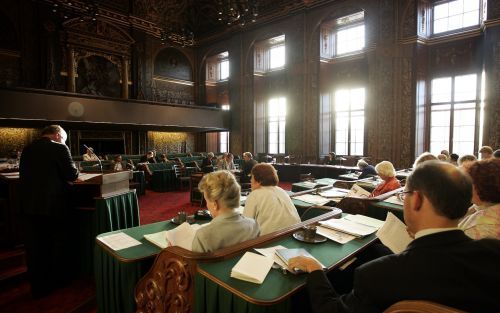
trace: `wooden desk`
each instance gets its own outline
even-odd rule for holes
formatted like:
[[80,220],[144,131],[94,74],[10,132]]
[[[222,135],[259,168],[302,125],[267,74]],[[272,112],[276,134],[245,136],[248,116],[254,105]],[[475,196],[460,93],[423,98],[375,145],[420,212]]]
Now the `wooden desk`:
[[[307,275],[283,274],[280,269],[271,269],[264,282],[260,285],[236,279],[230,277],[231,268],[236,264],[243,254],[243,253],[229,259],[217,262],[198,264],[198,272],[203,277],[197,277],[196,285],[204,286],[205,292],[218,295],[218,299],[225,297],[226,301],[219,301],[210,297],[202,296],[197,288],[195,308],[196,313],[207,312],[213,313],[220,312],[230,312],[237,302],[248,302],[246,311],[251,312],[270,311],[279,312],[283,302],[290,301],[290,297],[305,285]],[[287,248],[304,248],[316,258],[330,270],[338,267],[353,257],[376,240],[375,234],[360,239],[356,239],[343,245],[329,240],[320,244],[307,244],[293,239],[291,235],[288,235],[262,247],[269,247],[277,245],[281,245]],[[277,309],[271,306],[277,305]]]
[[[239,297],[233,297],[231,293],[223,294],[225,289],[220,289],[219,280],[212,286],[212,280],[207,276],[221,278],[225,275],[229,275],[231,269],[230,264],[234,265],[244,252],[257,247],[271,246],[286,242],[290,246],[297,244],[304,247],[309,244],[298,242],[291,238],[292,233],[306,225],[337,215],[337,212],[329,212],[306,221],[266,235],[226,248],[207,254],[194,253],[178,247],[169,247],[161,251],[151,269],[137,284],[136,291],[137,312],[191,312],[200,310],[213,310],[213,312],[235,312],[256,311],[253,304]],[[349,245],[341,246],[339,251],[346,250],[337,254],[330,251],[330,244],[335,245],[334,243],[324,243],[313,248],[307,247],[315,255],[328,266],[334,267],[346,261],[356,253],[376,239],[371,236],[364,241],[352,244],[359,246],[347,252]],[[289,287],[282,289],[277,286],[281,292],[268,301],[280,307],[282,303],[290,299],[290,295],[303,286],[305,277],[298,277],[299,281],[289,275],[279,282]],[[244,283],[249,293],[253,294],[259,287],[253,284],[237,281],[236,285]],[[237,301],[237,307],[247,306],[247,310],[232,309]],[[210,308],[206,306],[206,301],[210,301],[214,306]],[[279,277],[280,273],[271,272],[270,275]],[[222,295],[223,303],[221,303],[217,295]],[[272,283],[272,278],[265,282]]]
[[0,174],[0,245],[6,247],[14,247],[23,243],[22,238],[22,225],[20,219],[20,206],[18,194],[19,182],[19,172],[5,172]]
[[345,174],[349,172],[359,170],[358,167],[349,166],[331,165],[309,164],[277,164],[272,164],[275,168],[281,181],[296,182],[300,180],[300,174],[305,174],[310,173],[316,178],[327,178],[338,179],[339,175]]

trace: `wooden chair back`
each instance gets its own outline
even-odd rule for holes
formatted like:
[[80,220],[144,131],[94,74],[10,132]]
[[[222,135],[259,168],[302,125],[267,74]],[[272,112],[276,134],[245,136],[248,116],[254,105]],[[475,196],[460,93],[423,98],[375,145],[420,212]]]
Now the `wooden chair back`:
[[467,313],[464,311],[460,310],[447,306],[433,302],[429,301],[417,300],[403,300],[405,301],[400,301],[392,305],[383,312],[386,313]]

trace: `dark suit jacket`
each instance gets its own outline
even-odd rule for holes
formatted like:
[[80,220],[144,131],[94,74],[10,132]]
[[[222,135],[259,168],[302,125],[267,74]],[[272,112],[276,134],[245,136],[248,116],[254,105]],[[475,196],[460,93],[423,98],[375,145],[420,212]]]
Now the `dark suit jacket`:
[[359,179],[361,179],[369,177],[371,175],[377,175],[377,173],[375,169],[372,165],[368,165],[368,166],[364,168],[358,178]]
[[58,216],[65,213],[67,209],[67,198],[70,186],[68,182],[74,181],[78,176],[78,171],[73,162],[68,147],[63,144],[56,143],[45,137],[42,137],[25,147],[22,153],[20,163],[20,184],[21,190],[20,194],[23,211],[24,214],[33,215]]
[[212,160],[207,157],[208,158],[204,158],[202,161],[201,167],[204,168],[202,167],[209,166],[213,166],[212,161]]
[[385,256],[365,264],[356,269],[353,289],[350,293],[340,296],[336,294],[322,270],[313,272],[308,276],[307,285],[314,313],[351,312],[381,312],[392,304],[402,300],[428,300],[471,312],[500,312],[499,288],[500,276],[500,241],[492,239],[472,240],[460,230],[456,230],[429,235],[416,239],[402,253]]
[[247,176],[251,174],[251,172],[252,168],[258,163],[255,159],[251,159],[248,161],[244,161],[243,165],[243,169],[242,174],[240,179],[241,183],[248,183],[250,182],[250,178]]

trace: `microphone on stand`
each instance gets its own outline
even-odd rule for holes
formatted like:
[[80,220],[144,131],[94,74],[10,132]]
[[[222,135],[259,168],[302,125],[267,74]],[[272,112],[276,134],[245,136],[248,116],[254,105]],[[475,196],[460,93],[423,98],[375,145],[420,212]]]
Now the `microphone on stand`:
[[83,144],[83,145],[87,150],[91,152],[91,154],[95,156],[96,157],[99,164],[99,167],[102,174],[103,172],[103,168],[102,163],[100,159],[93,151],[93,149],[90,149],[87,145]]

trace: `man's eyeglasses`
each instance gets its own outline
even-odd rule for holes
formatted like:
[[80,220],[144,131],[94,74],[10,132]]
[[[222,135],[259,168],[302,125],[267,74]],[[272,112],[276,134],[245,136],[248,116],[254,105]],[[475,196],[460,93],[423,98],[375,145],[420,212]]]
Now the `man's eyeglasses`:
[[410,190],[411,191],[401,191],[397,193],[397,196],[400,201],[404,201],[404,200],[406,196],[406,194],[409,194],[415,192]]

